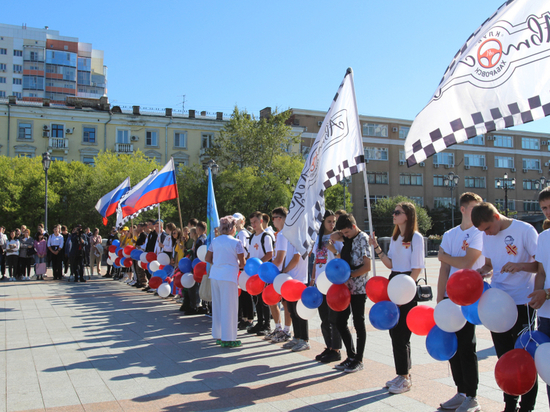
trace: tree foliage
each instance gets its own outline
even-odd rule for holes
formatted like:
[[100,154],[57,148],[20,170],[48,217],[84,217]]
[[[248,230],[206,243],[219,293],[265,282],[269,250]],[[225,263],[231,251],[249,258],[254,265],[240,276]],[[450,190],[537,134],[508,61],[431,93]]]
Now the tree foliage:
[[391,236],[394,227],[392,219],[392,213],[397,203],[404,202],[410,202],[416,205],[417,220],[419,231],[421,234],[425,235],[432,226],[432,221],[426,210],[407,197],[403,196],[396,196],[396,197],[381,199],[376,202],[372,207],[371,212],[372,210],[373,227],[377,237],[384,237]]

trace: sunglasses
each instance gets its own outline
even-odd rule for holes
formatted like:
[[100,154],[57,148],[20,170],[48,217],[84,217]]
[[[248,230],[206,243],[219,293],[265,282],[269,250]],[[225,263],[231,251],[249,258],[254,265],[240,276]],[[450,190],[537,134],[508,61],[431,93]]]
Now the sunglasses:
[[398,216],[403,213],[405,212],[403,212],[398,210],[394,210],[392,213],[392,215],[397,216]]

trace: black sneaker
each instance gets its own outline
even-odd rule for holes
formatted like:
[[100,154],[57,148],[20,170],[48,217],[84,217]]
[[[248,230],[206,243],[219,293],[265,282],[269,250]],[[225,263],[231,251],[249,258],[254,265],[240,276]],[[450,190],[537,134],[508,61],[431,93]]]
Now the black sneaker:
[[323,363],[328,363],[341,360],[341,353],[334,350],[329,350],[329,352],[319,360]]
[[238,326],[238,329],[241,330],[245,330],[253,326],[253,323],[250,321],[241,321]]
[[271,328],[269,327],[265,327],[261,329],[256,333],[259,336],[265,336],[271,333]]
[[362,368],[364,367],[362,362],[355,360],[353,360],[344,370],[344,372],[349,373],[353,373],[364,369]]
[[247,328],[247,333],[251,334],[255,334],[261,330],[263,329],[263,325],[259,323],[255,324],[257,325]]
[[323,352],[322,352],[318,355],[315,358],[315,360],[319,361],[325,356],[332,351],[326,347]]
[[354,359],[348,358],[339,364],[334,366],[335,369],[343,371],[348,367],[350,366]]

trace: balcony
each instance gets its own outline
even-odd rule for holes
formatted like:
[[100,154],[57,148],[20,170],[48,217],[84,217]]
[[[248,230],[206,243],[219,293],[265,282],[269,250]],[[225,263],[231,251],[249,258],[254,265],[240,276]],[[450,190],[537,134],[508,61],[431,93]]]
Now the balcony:
[[68,154],[69,144],[68,145],[69,142],[67,138],[60,138],[50,137],[49,139],[48,148],[49,150],[54,151],[62,150],[67,154]]
[[116,143],[115,146],[115,152],[118,153],[133,153],[133,144],[125,143]]
[[201,161],[203,161],[210,158],[207,154],[207,151],[211,148],[209,147],[204,147],[200,149],[199,153],[199,157]]

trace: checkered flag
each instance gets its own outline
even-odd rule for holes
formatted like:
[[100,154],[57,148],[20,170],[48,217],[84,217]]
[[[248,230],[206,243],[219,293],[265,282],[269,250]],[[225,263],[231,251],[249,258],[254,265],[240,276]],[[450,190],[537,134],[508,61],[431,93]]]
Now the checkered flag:
[[412,166],[456,143],[460,143],[478,135],[511,127],[537,120],[550,114],[550,3],[545,1],[515,0],[506,2],[473,33],[452,60],[431,100],[415,119],[405,142],[405,149],[408,166]]

